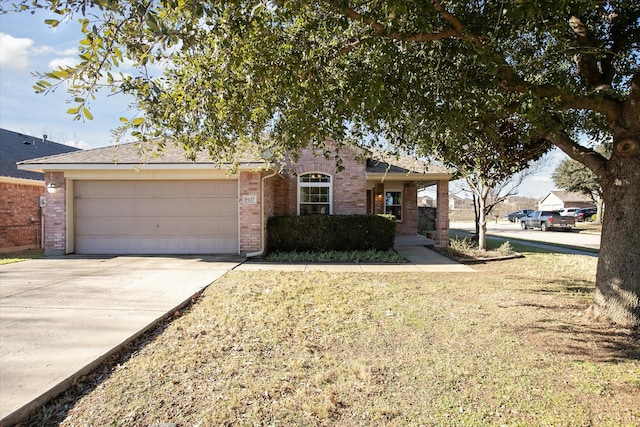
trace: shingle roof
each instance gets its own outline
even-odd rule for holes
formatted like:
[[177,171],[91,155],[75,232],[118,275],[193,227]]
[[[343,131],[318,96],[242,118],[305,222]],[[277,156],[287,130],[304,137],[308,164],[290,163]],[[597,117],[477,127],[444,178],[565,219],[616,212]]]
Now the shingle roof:
[[16,178],[39,180],[44,180],[43,174],[41,173],[17,169],[16,163],[30,159],[39,158],[45,156],[49,156],[61,153],[78,152],[78,148],[73,147],[12,131],[4,129],[0,129],[0,176]]
[[367,173],[396,174],[424,173],[453,174],[453,172],[441,166],[431,163],[425,163],[414,161],[411,159],[401,159],[393,160],[393,163],[379,160],[367,159],[367,164],[366,169]]
[[561,190],[554,190],[549,193],[555,195],[559,199],[564,202],[591,202],[591,199],[587,196],[581,193],[565,191]]
[[454,174],[454,171],[432,162],[421,161],[413,157],[405,156],[397,156],[380,152],[372,152],[371,158],[367,159],[367,163],[366,167],[367,173],[396,174],[422,173],[439,174]]
[[[86,164],[90,165],[109,164],[131,164],[136,165],[143,164],[190,164],[194,163],[205,164],[216,164],[220,163],[209,157],[208,153],[202,152],[197,153],[195,161],[188,159],[186,151],[181,147],[174,144],[167,144],[165,148],[161,150],[152,144],[144,147],[137,143],[125,143],[118,145],[86,150],[79,152],[69,153],[40,158],[22,162],[24,164],[38,165],[47,164]],[[259,157],[245,154],[238,159],[239,162],[257,162],[262,161]]]
[[[114,146],[100,148],[33,159],[20,163],[27,165],[109,165],[118,164],[122,165],[161,164],[173,165],[192,164],[206,164],[219,165],[222,163],[210,157],[207,152],[198,152],[194,161],[190,160],[182,147],[169,143],[161,150],[152,143],[144,147],[137,143],[127,143]],[[441,166],[435,164],[422,162],[406,157],[385,156],[377,153],[374,159],[367,159],[367,172],[371,174],[401,174],[406,175],[411,173],[452,174],[453,172]],[[236,156],[237,162],[247,164],[265,163],[259,154],[246,152]]]

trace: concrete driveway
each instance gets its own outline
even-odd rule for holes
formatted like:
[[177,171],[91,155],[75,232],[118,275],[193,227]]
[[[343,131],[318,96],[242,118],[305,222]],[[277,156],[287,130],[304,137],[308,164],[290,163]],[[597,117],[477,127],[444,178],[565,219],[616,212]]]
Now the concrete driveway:
[[194,295],[245,259],[243,257],[130,257],[88,258],[72,257],[31,260],[0,267],[0,425],[10,425],[18,421],[31,410],[65,389],[71,380],[91,370],[121,345],[139,334],[186,302]]

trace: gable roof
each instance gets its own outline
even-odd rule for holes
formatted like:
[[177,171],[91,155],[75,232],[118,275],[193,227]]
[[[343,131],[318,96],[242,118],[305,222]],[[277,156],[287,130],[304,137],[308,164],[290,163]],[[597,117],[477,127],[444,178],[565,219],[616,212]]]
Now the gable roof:
[[0,176],[44,181],[44,177],[42,173],[18,169],[16,163],[30,159],[38,158],[63,153],[79,151],[78,148],[57,143],[42,138],[38,138],[5,129],[0,129]]
[[[168,143],[162,150],[152,143],[144,147],[136,142],[118,145],[62,154],[27,160],[19,163],[20,169],[37,170],[108,169],[132,168],[131,166],[144,166],[148,168],[203,168],[222,167],[225,165],[211,158],[206,151],[197,152],[194,160],[189,159],[185,150],[176,144]],[[396,157],[376,155],[376,159],[367,158],[366,169],[368,177],[381,177],[385,179],[401,179],[406,180],[410,178],[420,180],[424,173],[428,173],[431,179],[448,179],[453,176],[453,172],[443,167],[433,164],[428,164],[406,157]],[[236,161],[240,164],[240,168],[258,168],[268,166],[264,159],[257,153],[244,152],[237,156]]]
[[[56,155],[23,161],[18,164],[26,169],[35,170],[93,168],[100,168],[101,165],[109,168],[121,165],[135,166],[150,165],[198,165],[219,166],[220,162],[214,160],[205,152],[198,152],[193,160],[188,159],[185,149],[175,144],[167,144],[162,150],[155,144],[143,146],[136,142],[111,146]],[[264,160],[255,155],[244,154],[238,157],[238,162],[242,164],[250,164],[254,166],[260,164],[264,165]]]
[[561,190],[553,190],[548,193],[540,202],[544,202],[548,197],[552,195],[556,197],[560,200],[565,203],[576,202],[592,202],[592,200],[587,196],[581,193],[576,192],[572,192]]

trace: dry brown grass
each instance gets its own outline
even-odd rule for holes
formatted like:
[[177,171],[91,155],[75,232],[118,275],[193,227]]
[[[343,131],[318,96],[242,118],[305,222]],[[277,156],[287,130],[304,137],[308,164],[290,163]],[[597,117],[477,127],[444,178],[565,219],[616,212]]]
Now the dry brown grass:
[[[596,259],[572,255],[527,254],[527,258],[477,266],[478,274],[356,274],[256,272],[231,272],[210,286],[199,301],[121,363],[70,408],[64,408],[64,426],[145,426],[171,421],[179,426],[240,425],[368,426],[475,425],[631,426],[640,424],[640,345],[636,334],[604,323],[595,323],[583,314],[591,301]],[[31,422],[45,423],[44,417],[61,409],[60,402],[43,409]]]

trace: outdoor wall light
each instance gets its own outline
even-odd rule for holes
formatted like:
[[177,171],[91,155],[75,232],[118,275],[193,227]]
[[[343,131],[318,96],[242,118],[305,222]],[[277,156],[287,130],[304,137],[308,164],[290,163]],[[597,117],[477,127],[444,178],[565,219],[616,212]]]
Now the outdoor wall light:
[[46,189],[49,194],[53,194],[57,192],[57,187],[55,183],[49,183],[46,187]]

